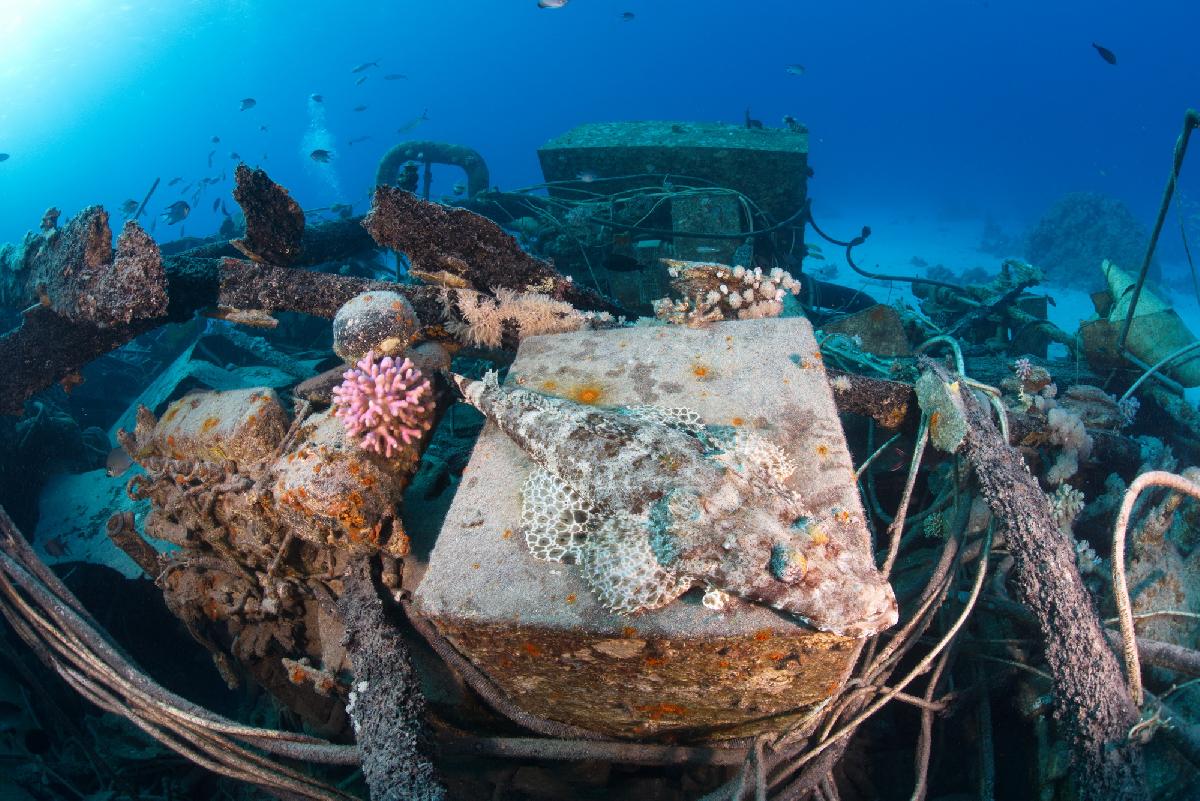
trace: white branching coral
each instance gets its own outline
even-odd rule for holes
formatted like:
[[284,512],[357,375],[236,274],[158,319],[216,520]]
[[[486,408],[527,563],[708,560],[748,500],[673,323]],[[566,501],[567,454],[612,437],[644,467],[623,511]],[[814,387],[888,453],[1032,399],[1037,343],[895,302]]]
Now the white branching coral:
[[[447,331],[466,344],[479,347],[500,347],[506,326],[515,330],[519,339],[540,334],[561,333],[578,330],[600,323],[610,323],[614,319],[606,313],[581,312],[566,302],[557,300],[538,292],[519,293],[506,289],[496,289],[494,298],[472,290],[448,290],[443,296],[449,318],[454,321],[447,324]],[[456,320],[455,309],[462,320]]]
[[1085,496],[1081,491],[1064,483],[1048,496],[1051,504],[1052,514],[1055,522],[1061,530],[1069,533],[1072,529],[1075,521],[1085,504]]
[[653,306],[656,316],[668,322],[695,326],[722,319],[748,319],[778,316],[783,310],[783,299],[789,293],[795,295],[800,292],[800,282],[778,267],[764,273],[761,268],[730,267],[722,264],[663,259],[675,290],[683,296],[679,301],[666,298],[654,301]]

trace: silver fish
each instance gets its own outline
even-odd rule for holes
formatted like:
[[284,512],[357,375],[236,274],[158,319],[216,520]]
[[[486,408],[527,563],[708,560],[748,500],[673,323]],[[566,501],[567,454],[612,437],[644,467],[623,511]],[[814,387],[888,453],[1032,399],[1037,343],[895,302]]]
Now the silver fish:
[[123,447],[119,446],[112,449],[108,455],[106,461],[106,475],[109,477],[118,477],[125,473],[132,465],[133,461]]
[[844,522],[838,510],[807,510],[803,497],[783,484],[794,466],[780,448],[755,434],[728,435],[703,425],[697,417],[651,408],[603,409],[518,388],[500,386],[494,372],[479,381],[453,376],[465,399],[507,434],[539,467],[526,482],[521,528],[535,556],[553,560],[571,556],[596,596],[615,613],[632,613],[664,606],[695,585],[705,585],[799,616],[819,629],[851,637],[870,636],[895,624],[899,613],[892,589],[875,567],[870,553],[842,547],[834,533]]

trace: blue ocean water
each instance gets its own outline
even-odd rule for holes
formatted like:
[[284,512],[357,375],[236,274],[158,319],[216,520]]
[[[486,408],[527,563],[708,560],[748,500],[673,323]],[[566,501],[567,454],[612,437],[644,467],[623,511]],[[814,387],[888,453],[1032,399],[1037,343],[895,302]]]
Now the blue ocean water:
[[[1066,191],[1098,191],[1122,199],[1149,225],[1157,205],[1184,108],[1200,101],[1200,52],[1193,42],[1200,6],[1164,0],[1141,3],[929,0],[843,3],[575,0],[559,10],[515,0],[333,3],[211,0],[144,2],[5,0],[0,5],[0,151],[12,156],[0,166],[0,241],[15,241],[52,204],[70,214],[88,204],[140,199],[155,178],[184,180],[170,191],[163,185],[150,205],[156,214],[177,197],[171,192],[206,175],[225,173],[226,183],[211,187],[184,226],[193,235],[212,233],[221,219],[210,203],[231,187],[232,153],[265,168],[309,209],[344,201],[363,211],[379,154],[406,136],[395,131],[427,110],[429,119],[406,135],[474,146],[488,160],[494,183],[507,190],[540,182],[537,145],[581,122],[631,119],[742,120],[746,109],[770,126],[789,113],[811,128],[814,212],[846,216],[846,223],[993,217],[1028,224]],[[317,164],[307,156],[316,141],[334,152],[329,164]],[[1185,168],[1181,192],[1200,197],[1200,178]],[[1178,236],[1163,237],[1163,259],[1178,259]],[[1099,57],[1093,41],[1116,53],[1115,67]],[[351,68],[370,60],[380,64],[356,75]],[[805,65],[803,76],[784,71],[793,62]],[[246,96],[258,101],[248,112],[237,109]]]

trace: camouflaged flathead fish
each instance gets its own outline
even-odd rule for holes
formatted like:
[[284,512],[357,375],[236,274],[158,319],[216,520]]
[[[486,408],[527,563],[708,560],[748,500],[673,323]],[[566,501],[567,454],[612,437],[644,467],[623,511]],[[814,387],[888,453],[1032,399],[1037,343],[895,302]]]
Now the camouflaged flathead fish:
[[781,449],[756,434],[726,432],[702,424],[695,412],[644,407],[604,409],[499,384],[494,372],[479,381],[454,376],[463,396],[514,441],[537,465],[523,487],[522,532],[535,557],[575,563],[599,600],[616,613],[629,613],[662,607],[694,586],[707,586],[802,617],[818,629],[855,637],[870,636],[897,622],[897,606],[892,590],[864,551],[844,547],[836,536],[836,510],[807,510],[801,496],[783,484],[795,467]]

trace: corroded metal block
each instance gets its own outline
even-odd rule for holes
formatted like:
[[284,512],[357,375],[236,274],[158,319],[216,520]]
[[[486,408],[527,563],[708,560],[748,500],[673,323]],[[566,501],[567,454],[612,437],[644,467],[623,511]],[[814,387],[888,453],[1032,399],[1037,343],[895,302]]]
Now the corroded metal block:
[[[491,423],[480,436],[415,597],[416,606],[468,657],[531,713],[619,736],[733,737],[779,728],[829,696],[847,677],[856,641],[810,628],[796,618],[741,601],[717,612],[703,606],[696,590],[659,610],[622,618],[598,603],[573,566],[539,561],[531,556],[520,535],[521,489],[531,466],[524,453]],[[644,404],[695,409],[706,423],[750,429],[783,447],[799,467],[789,479],[815,509],[832,510],[841,522],[831,534],[838,547],[868,552],[869,538],[853,479],[853,468],[809,322],[795,318],[718,323],[703,329],[651,327],[537,337],[524,340],[508,379],[525,387],[587,403],[620,406]]]
[[[582,193],[615,193],[647,185],[646,175],[670,175],[672,184],[689,186],[689,177],[703,177],[705,185],[715,184],[741,191],[776,220],[784,220],[799,210],[805,202],[808,173],[808,134],[801,132],[715,123],[658,121],[635,121],[582,124],[544,144],[537,152],[551,196],[577,201]],[[587,183],[576,178],[587,173],[603,180]]]

